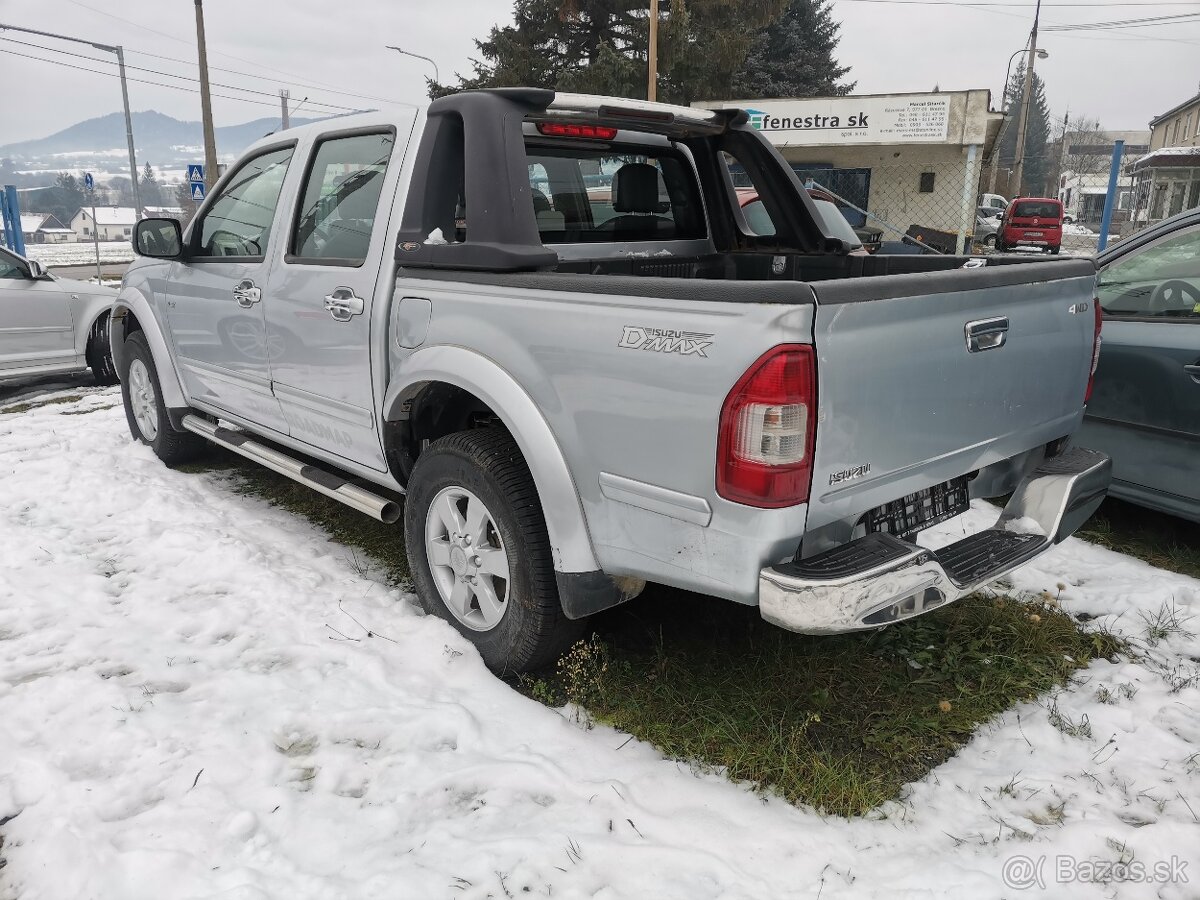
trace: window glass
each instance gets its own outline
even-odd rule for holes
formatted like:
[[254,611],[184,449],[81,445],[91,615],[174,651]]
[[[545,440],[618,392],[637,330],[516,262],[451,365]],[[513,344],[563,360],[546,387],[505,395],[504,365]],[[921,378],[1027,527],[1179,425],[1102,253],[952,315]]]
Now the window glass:
[[1012,216],[1019,217],[1058,218],[1062,212],[1058,202],[1048,201],[1022,201],[1014,204]]
[[324,141],[317,146],[299,210],[290,252],[305,260],[333,259],[360,262],[366,258],[380,197],[385,170],[395,141],[389,132],[337,138]]
[[826,200],[819,199],[814,197],[812,200],[826,235],[840,239],[845,242],[853,249],[863,246],[861,241],[842,211],[834,204]]
[[293,151],[288,147],[269,152],[255,158],[239,169],[225,186],[204,217],[197,232],[198,237],[192,254],[197,257],[261,257],[265,253],[281,189]]
[[674,240],[702,238],[706,232],[699,190],[689,163],[682,156],[664,148],[589,148],[547,145],[539,142],[528,145],[528,175],[539,233],[544,244]]
[[0,278],[23,279],[27,277],[28,271],[19,258],[0,249]]
[[1193,227],[1120,259],[1103,270],[1100,277],[1099,296],[1103,310],[1110,316],[1161,316],[1200,318],[1200,227]]
[[762,201],[756,199],[742,207],[742,212],[749,228],[754,234],[761,236],[773,236],[776,232],[775,227]]

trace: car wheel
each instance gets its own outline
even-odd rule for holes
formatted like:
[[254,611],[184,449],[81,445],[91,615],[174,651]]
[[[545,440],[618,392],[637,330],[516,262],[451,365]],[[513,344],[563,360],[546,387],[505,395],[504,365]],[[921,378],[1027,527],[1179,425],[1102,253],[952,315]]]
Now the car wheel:
[[121,379],[123,402],[130,431],[133,438],[151,447],[157,456],[168,465],[174,465],[194,459],[207,448],[207,442],[196,434],[174,430],[162,400],[160,384],[153,358],[143,332],[137,331],[125,341],[124,368]]
[[988,250],[996,249],[997,245],[996,236],[993,234],[984,235],[982,242],[983,247]]
[[1048,248],[1050,253],[1053,255],[1059,255],[1061,247],[1057,246]]
[[87,341],[85,357],[97,385],[112,385],[118,382],[118,376],[112,356],[109,335],[110,314],[106,312],[98,317],[91,327]]
[[496,427],[457,432],[439,439],[421,453],[409,479],[404,515],[406,549],[416,592],[425,611],[446,620],[475,645],[487,666],[499,674],[520,673],[553,664],[582,632],[584,621],[567,619],[559,601],[545,521],[532,476],[511,435]]

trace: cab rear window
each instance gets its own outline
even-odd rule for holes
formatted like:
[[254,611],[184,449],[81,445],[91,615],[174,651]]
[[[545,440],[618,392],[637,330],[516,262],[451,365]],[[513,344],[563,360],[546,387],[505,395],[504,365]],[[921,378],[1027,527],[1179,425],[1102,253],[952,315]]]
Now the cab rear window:
[[1016,203],[1012,215],[1014,217],[1022,217],[1057,218],[1061,216],[1061,207],[1057,202],[1041,201],[1024,201]]
[[634,147],[585,147],[532,141],[527,143],[527,167],[534,211],[541,240],[545,244],[686,240],[706,237],[706,229],[699,189],[689,162],[682,155],[666,148]]

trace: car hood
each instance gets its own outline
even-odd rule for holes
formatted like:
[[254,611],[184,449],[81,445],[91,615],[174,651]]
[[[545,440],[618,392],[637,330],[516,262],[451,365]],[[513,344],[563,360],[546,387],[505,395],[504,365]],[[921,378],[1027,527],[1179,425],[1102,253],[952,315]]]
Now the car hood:
[[115,299],[119,293],[116,289],[84,281],[55,276],[54,281],[61,289],[75,293],[88,294],[99,296],[110,296]]

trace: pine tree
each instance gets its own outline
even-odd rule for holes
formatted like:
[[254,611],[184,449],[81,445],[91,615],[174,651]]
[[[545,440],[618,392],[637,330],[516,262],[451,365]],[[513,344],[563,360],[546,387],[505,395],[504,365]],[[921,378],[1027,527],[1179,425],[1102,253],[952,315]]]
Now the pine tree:
[[782,17],[758,33],[740,70],[735,77],[731,96],[748,99],[823,96],[842,96],[852,91],[856,83],[840,81],[851,71],[849,67],[839,66],[834,54],[839,42],[839,23],[834,20],[828,0],[793,0]]
[[[458,85],[430,84],[430,95],[435,97],[458,90],[486,87],[526,86],[639,98],[646,97],[648,29],[647,1],[638,0],[514,0],[512,25],[493,27],[486,39],[475,41],[481,57],[472,61],[474,71],[469,77],[458,76]],[[786,0],[663,0],[659,23],[658,99],[678,103],[728,95],[735,74],[740,70],[759,30],[776,20],[789,5]]]
[[[1024,196],[1037,195],[1042,192],[1048,169],[1048,143],[1050,135],[1050,117],[1042,78],[1035,72],[1031,94],[1031,108],[1026,128],[1022,182],[1017,192]],[[1024,72],[1017,72],[1012,77],[1007,90],[1009,123],[1001,140],[999,163],[1001,167],[1012,169],[1015,164],[1017,135],[1022,108],[1024,85]]]
[[139,199],[143,206],[162,206],[162,192],[161,187],[150,164],[146,163],[139,177]]

